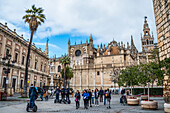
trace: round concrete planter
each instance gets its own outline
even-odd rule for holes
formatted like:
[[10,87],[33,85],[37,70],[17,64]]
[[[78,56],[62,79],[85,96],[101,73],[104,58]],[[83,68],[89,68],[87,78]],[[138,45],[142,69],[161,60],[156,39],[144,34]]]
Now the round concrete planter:
[[141,100],[148,100],[148,96],[146,95],[141,95]]
[[158,109],[158,102],[156,101],[141,101],[141,107],[144,109],[149,109],[153,110]]
[[164,112],[166,113],[170,113],[170,103],[165,103],[164,106]]
[[139,105],[139,99],[127,99],[127,104],[130,105]]

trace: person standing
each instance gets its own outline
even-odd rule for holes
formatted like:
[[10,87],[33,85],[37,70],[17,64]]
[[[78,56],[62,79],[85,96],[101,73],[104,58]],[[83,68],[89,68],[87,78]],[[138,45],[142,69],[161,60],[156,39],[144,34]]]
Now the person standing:
[[106,92],[105,96],[106,94],[107,104],[106,102],[107,106],[108,109],[112,107],[110,107],[111,95],[111,91],[110,93],[109,89],[108,88]]
[[57,86],[56,92],[55,90],[56,96],[56,101],[59,102],[59,96],[60,90]]
[[67,88],[66,93],[66,101],[69,102],[70,101],[69,98],[69,88]]
[[99,92],[100,98],[100,102],[103,102],[103,96],[104,92],[102,88],[102,86]]
[[66,89],[62,88],[61,93],[62,101],[65,102],[65,90]]
[[92,107],[92,93],[90,88],[88,91],[89,95],[89,99],[90,107]]
[[95,90],[95,106],[99,106],[99,100],[98,102],[99,94],[97,87]]
[[94,90],[92,90],[92,104],[94,104],[94,100],[95,96]]
[[29,108],[33,108],[34,104],[35,101],[38,96],[38,93],[36,89],[33,85],[32,83],[29,90],[29,97],[30,99]]
[[108,90],[105,90],[104,93],[104,105],[106,105],[106,91]]
[[83,94],[82,94],[84,102],[84,108],[87,109],[88,109],[88,104],[89,92],[88,94],[87,90],[84,90]]
[[76,107],[77,110],[80,106],[80,93],[78,89],[75,95]]

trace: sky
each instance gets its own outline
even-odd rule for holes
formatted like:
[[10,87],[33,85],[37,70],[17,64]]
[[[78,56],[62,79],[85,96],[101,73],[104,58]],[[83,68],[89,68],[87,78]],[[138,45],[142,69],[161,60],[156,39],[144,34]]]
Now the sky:
[[157,42],[156,27],[153,7],[152,0],[0,0],[0,23],[4,24],[6,21],[8,24],[8,26],[11,30],[16,29],[17,34],[21,35],[22,33],[26,40],[30,38],[30,33],[28,24],[26,24],[22,18],[25,14],[25,9],[30,9],[33,4],[37,7],[41,7],[44,9],[44,13],[46,17],[45,23],[38,27],[37,31],[34,35],[33,44],[34,42],[37,48],[41,47],[44,52],[45,48],[45,45],[48,37],[49,41],[49,56],[52,58],[55,54],[57,58],[68,52],[68,42],[69,36],[71,41],[71,45],[78,44],[82,42],[85,43],[87,38],[89,40],[91,33],[94,41],[95,48],[99,44],[106,44],[106,45],[114,39],[118,42],[123,41],[125,44],[129,42],[132,34],[135,45],[140,53],[141,50],[141,33],[143,34],[144,17],[147,16],[147,18],[151,32],[153,32],[155,38],[155,42]]

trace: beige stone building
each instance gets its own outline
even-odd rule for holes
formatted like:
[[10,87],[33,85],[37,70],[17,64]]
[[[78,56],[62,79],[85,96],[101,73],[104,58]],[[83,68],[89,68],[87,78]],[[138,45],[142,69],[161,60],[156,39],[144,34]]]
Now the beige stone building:
[[[8,75],[8,83],[7,88],[8,94],[12,95],[15,92],[20,92],[24,85],[24,76],[25,70],[26,58],[29,41],[27,41],[22,37],[24,36],[19,36],[16,32],[16,30],[13,31],[9,28],[8,27],[6,22],[4,26],[1,22],[0,25],[0,91],[4,91],[4,87],[7,80],[6,79],[7,76],[4,69],[6,68],[7,70],[7,59],[5,63],[2,62],[2,59],[7,57],[10,53],[11,57],[10,64],[13,62],[11,61],[15,62],[14,65],[10,65],[9,68],[10,68],[10,72]],[[49,61],[48,54],[48,41],[47,43],[45,52],[42,52],[41,48],[36,48],[34,42],[33,45],[31,47],[31,51],[29,63],[28,78],[28,82],[29,82],[28,86],[30,86],[30,84],[34,84],[36,86],[43,87],[41,86],[47,85],[47,78],[49,74],[48,70],[48,59]]]
[[159,50],[160,60],[162,60],[166,58],[169,58],[170,56],[170,0],[153,0],[153,4],[154,8],[155,18],[157,30],[158,44]]
[[[159,53],[160,60],[164,60],[166,58],[170,58],[170,0],[153,0],[153,5],[154,9],[155,19],[157,30],[158,44],[160,55]],[[170,99],[170,78],[169,80],[168,76],[164,76],[164,99],[167,100],[169,97]],[[170,100],[166,101],[164,101],[168,103],[170,102]],[[168,106],[170,106],[169,104]],[[168,112],[167,110],[166,112]],[[165,109],[166,111],[166,108]]]
[[126,48],[124,43],[122,42],[117,43],[115,40],[111,41],[107,46],[102,44],[96,48],[94,47],[93,42],[93,38],[91,34],[90,38],[89,43],[87,39],[86,43],[76,44],[75,42],[75,45],[70,45],[70,40],[69,38],[68,47],[68,53],[71,59],[71,64],[69,65],[73,68],[74,74],[74,75],[71,81],[71,85],[73,89],[77,89],[81,90],[84,89],[89,88],[93,89],[102,87],[105,89],[109,87],[118,87],[117,83],[118,77],[120,70],[127,67],[128,66],[137,64],[137,57],[138,51],[135,46],[133,41],[133,37],[131,37],[131,47],[128,42]]

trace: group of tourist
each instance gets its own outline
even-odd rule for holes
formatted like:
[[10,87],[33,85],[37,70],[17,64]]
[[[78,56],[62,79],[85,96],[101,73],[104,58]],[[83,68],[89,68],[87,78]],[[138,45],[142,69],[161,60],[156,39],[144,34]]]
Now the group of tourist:
[[[93,103],[95,106],[99,106],[99,99],[100,101],[100,102],[107,106],[107,108],[111,108],[110,105],[111,95],[111,91],[108,90],[110,89],[104,90],[101,88],[99,91],[96,87],[95,92],[93,89],[91,92],[91,89],[84,89],[82,95],[84,102],[84,108],[87,109],[88,109],[89,105],[91,108]],[[80,105],[80,101],[81,95],[78,89],[76,93],[75,93],[76,109],[78,109]],[[103,101],[104,99],[104,103]]]
[[[102,103],[108,107],[106,108],[111,108],[110,105],[111,95],[111,91],[108,90],[110,89],[104,90],[101,88],[99,91],[97,88],[94,90],[88,89],[84,89],[82,93],[79,92],[79,90],[77,90],[74,96],[75,98],[76,105],[76,109],[78,109],[80,106],[80,100],[82,96],[84,103],[84,108],[87,109],[89,108],[87,107],[92,107],[92,104],[96,106],[99,106],[99,100],[101,104]],[[69,89],[66,89],[62,88],[61,90],[57,87],[54,93],[56,94],[56,102],[68,102],[68,104],[70,100],[69,97],[70,94]],[[33,107],[34,103],[34,102],[38,96],[38,93],[36,87],[32,86],[34,85],[32,83],[31,86],[29,90],[30,104],[29,103],[30,108]],[[42,89],[40,96],[41,100],[43,100],[43,95],[44,93],[47,95],[44,97],[48,99],[48,92],[46,89],[45,93]],[[60,101],[59,96],[61,93],[61,99]]]

